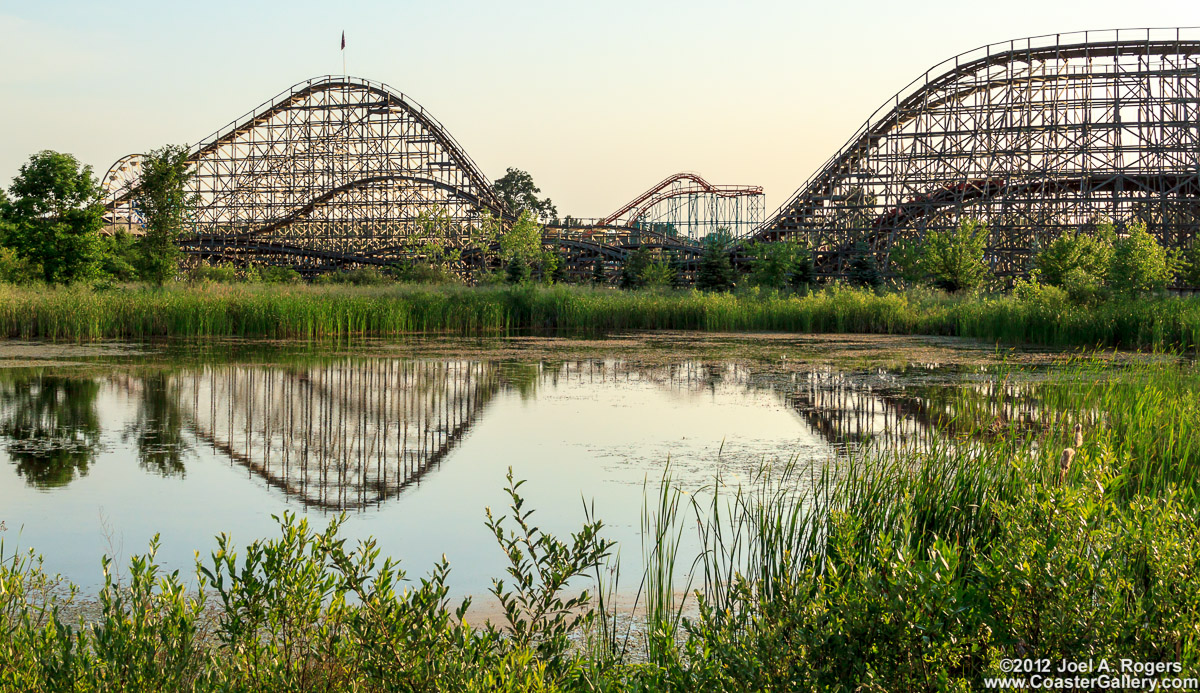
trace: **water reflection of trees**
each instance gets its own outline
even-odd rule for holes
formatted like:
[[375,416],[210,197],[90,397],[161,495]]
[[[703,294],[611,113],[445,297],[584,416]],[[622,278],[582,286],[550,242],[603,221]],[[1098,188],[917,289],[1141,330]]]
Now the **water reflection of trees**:
[[134,421],[127,427],[122,439],[127,442],[132,439],[136,448],[139,464],[145,470],[164,476],[183,476],[185,472],[184,457],[189,448],[184,432],[184,421],[180,406],[178,387],[171,375],[162,371],[136,378],[137,383],[130,388],[138,393],[138,407]]
[[42,489],[63,487],[77,477],[86,475],[98,452],[101,432],[96,407],[100,384],[94,380],[32,374],[9,375],[0,382],[0,434],[4,437],[6,451],[18,474],[31,486]]

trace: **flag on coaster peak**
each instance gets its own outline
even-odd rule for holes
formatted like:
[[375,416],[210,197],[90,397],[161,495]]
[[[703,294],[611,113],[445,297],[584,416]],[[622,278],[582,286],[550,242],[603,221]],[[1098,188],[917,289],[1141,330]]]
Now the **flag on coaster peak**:
[[341,37],[341,50],[344,50],[346,46],[345,34],[343,30]]

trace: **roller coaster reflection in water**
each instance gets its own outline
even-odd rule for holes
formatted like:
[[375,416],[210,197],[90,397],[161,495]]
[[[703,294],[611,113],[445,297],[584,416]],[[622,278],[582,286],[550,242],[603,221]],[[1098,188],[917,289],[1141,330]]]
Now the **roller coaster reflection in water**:
[[[826,370],[783,377],[738,365],[689,362],[651,368],[610,361],[588,360],[555,364],[361,359],[287,368],[217,365],[165,374],[111,376],[106,384],[137,402],[135,420],[127,424],[121,438],[132,441],[142,469],[161,476],[183,476],[191,446],[207,447],[307,508],[336,511],[373,507],[399,495],[436,472],[503,391],[536,398],[539,388],[615,386],[634,394],[638,382],[686,395],[724,388],[732,392],[771,392],[797,413],[799,426],[825,442],[829,454],[850,451],[866,444],[920,446],[931,444],[951,422],[958,396],[970,397],[978,407],[990,407],[996,420],[1036,419],[1037,411],[1017,385],[985,383],[970,388],[946,385],[942,369],[915,368],[855,375]],[[98,380],[27,376],[0,382],[0,442],[25,483],[44,489],[60,487],[87,473],[103,444],[98,410],[103,382]],[[921,384],[932,373],[936,384]],[[619,417],[603,425],[621,426]]]

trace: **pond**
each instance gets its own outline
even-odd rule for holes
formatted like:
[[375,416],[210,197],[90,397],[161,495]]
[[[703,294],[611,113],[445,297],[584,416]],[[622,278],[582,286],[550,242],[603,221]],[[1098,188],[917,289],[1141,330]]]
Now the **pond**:
[[849,346],[803,338],[694,338],[676,335],[601,341],[423,340],[332,349],[300,345],[110,345],[93,349],[11,344],[0,373],[0,514],[7,546],[35,547],[48,567],[93,593],[101,583],[101,555],[125,559],[145,551],[153,535],[161,535],[160,564],[191,576],[197,552],[206,561],[219,533],[229,533],[238,546],[276,533],[275,515],[295,511],[322,527],[332,517],[345,513],[343,535],[353,540],[370,536],[413,577],[421,576],[444,555],[450,560],[454,594],[482,594],[504,570],[504,557],[483,524],[485,507],[506,511],[505,474],[511,466],[541,528],[564,535],[579,528],[589,513],[606,521],[605,535],[619,542],[624,575],[640,573],[640,520],[646,492],[653,495],[665,470],[687,492],[701,496],[719,474],[729,484],[750,484],[763,463],[833,464],[861,444],[888,444],[929,434],[945,410],[939,393],[982,376],[996,357],[982,344],[860,339]]

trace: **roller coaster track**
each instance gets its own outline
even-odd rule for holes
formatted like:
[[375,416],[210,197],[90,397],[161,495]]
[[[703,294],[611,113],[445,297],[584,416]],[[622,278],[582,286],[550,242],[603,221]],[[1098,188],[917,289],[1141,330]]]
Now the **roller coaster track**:
[[681,172],[669,176],[600,221],[599,226],[610,226],[619,224],[621,219],[625,219],[625,226],[633,225],[643,218],[651,208],[671,198],[697,194],[705,194],[724,198],[762,195],[763,191],[762,186],[714,186],[697,174],[689,172]]
[[1167,245],[1181,246],[1196,236],[1200,214],[1200,31],[1189,28],[1124,30],[1035,37],[986,46],[943,61],[893,96],[752,236],[752,240],[802,239],[813,247],[825,274],[843,274],[858,244],[864,244],[884,262],[896,240],[953,228],[965,217],[976,217],[990,224],[989,256],[998,274],[1023,274],[1034,246],[1060,233],[1097,220],[1142,221]]
[[[448,222],[452,247],[466,246],[470,228],[488,215],[502,216],[506,211],[487,178],[440,122],[412,100],[383,84],[356,78],[328,76],[296,84],[190,148],[188,160],[192,175],[189,191],[198,201],[192,223],[195,233],[181,240],[185,251],[205,257],[287,265],[305,271],[360,264],[388,264],[407,259],[420,247],[426,218],[436,217]],[[139,159],[131,155],[114,164],[104,179],[109,221],[115,225],[135,226],[139,220],[133,196]]]
[[[977,218],[989,226],[988,257],[997,275],[1023,275],[1035,249],[1057,235],[1098,221],[1143,222],[1166,246],[1186,247],[1200,231],[1200,28],[1119,30],[1034,37],[981,47],[937,64],[886,101],[767,221],[737,236],[736,257],[747,242],[800,239],[813,248],[822,275],[843,275],[856,255],[871,252],[886,268],[893,245],[957,227],[966,218]],[[383,83],[329,75],[295,85],[190,148],[191,190],[199,201],[184,250],[200,257],[285,265],[310,273],[347,266],[395,264],[419,256],[433,216],[451,229],[442,241],[480,262],[489,249],[472,247],[473,230],[489,217],[512,218],[487,179],[445,128],[420,106]],[[699,252],[696,232],[680,233],[677,222],[683,202],[702,196],[715,201],[761,199],[761,187],[712,185],[694,173],[672,174],[604,218],[548,228],[544,243],[569,255],[573,264],[619,261],[636,247],[662,248],[692,258]],[[136,227],[140,222],[132,193],[141,161],[136,155],[119,160],[104,178],[108,220],[114,226]]]

